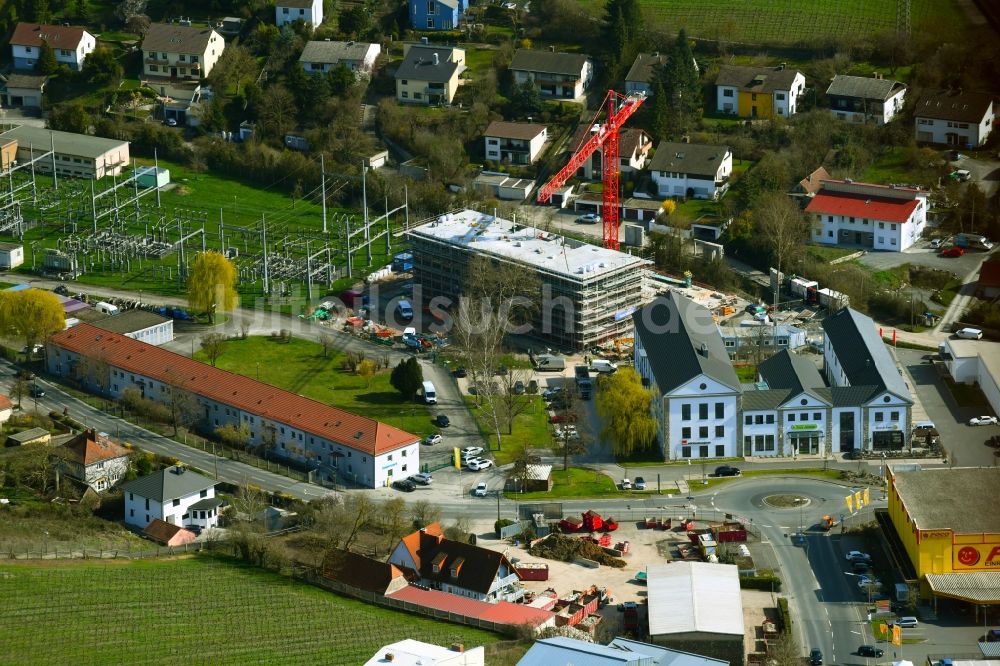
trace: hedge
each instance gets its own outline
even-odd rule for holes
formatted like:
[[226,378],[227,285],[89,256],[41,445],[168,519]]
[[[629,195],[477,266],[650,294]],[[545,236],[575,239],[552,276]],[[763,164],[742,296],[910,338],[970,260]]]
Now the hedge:
[[777,601],[782,625],[782,631],[791,631],[792,621],[790,615],[787,598],[779,597]]
[[741,588],[748,589],[753,589],[767,591],[781,591],[781,579],[775,576],[763,575],[757,576],[742,576],[739,578]]

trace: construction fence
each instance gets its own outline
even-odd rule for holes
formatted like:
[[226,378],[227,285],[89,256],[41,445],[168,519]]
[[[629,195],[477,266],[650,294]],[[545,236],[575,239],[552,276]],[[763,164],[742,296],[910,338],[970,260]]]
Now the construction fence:
[[71,559],[145,559],[171,556],[202,551],[210,548],[214,545],[209,542],[195,542],[174,547],[160,546],[139,549],[125,548],[109,548],[69,547],[55,543],[50,547],[45,547],[41,550],[20,550],[8,544],[0,544],[0,560],[48,560]]

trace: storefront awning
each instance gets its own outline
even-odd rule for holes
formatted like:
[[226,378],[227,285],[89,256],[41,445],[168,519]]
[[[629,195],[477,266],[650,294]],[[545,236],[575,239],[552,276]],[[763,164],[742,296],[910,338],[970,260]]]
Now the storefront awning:
[[980,604],[1000,604],[1000,571],[978,572],[943,574],[926,574],[926,579],[932,591],[936,595],[943,596]]

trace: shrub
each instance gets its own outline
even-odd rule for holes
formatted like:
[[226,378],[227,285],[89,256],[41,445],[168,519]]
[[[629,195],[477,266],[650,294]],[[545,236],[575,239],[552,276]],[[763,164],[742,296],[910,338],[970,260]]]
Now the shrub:
[[766,591],[780,591],[781,587],[781,579],[773,575],[759,575],[755,576],[743,576],[739,577],[741,589],[752,589]]

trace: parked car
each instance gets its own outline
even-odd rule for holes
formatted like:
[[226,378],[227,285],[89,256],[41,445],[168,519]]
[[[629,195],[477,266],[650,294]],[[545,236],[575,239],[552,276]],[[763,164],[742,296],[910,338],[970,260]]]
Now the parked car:
[[964,339],[973,339],[977,340],[982,339],[983,333],[981,329],[967,327],[961,329],[955,333],[956,337]]
[[526,390],[528,394],[538,394],[538,381],[533,379],[528,382]]
[[921,421],[914,424],[913,427],[915,431],[933,430],[936,429],[936,425],[930,421]]
[[512,393],[515,395],[523,395],[525,392],[525,386],[523,381],[519,380],[515,382],[512,388]]
[[916,617],[912,616],[904,616],[898,618],[891,623],[902,628],[914,628],[918,626],[918,621]]
[[646,483],[643,477],[640,476],[635,478],[633,486],[635,490],[646,490]]
[[631,479],[626,478],[622,480],[621,484],[621,488],[623,491],[626,490],[631,490],[632,488],[632,484],[630,480]]
[[425,437],[424,443],[428,445],[433,445],[441,443],[443,441],[443,437],[439,434],[432,434]]
[[591,213],[582,215],[576,218],[575,222],[578,224],[595,224],[601,221],[601,216],[595,213]]
[[738,476],[742,473],[740,469],[732,466],[724,465],[725,466],[720,466],[715,469],[715,476],[720,477],[727,477]]
[[880,658],[884,655],[884,651],[872,645],[860,645],[857,651],[858,656],[874,658]]
[[409,480],[415,483],[422,485],[430,485],[433,480],[431,473],[419,473],[410,476]]
[[450,426],[450,421],[448,417],[443,414],[438,414],[435,420],[435,424],[439,427],[443,427],[442,428]]
[[971,418],[968,423],[971,426],[996,425],[998,422],[997,418],[992,416],[986,416],[985,415]]
[[940,254],[940,256],[948,258],[956,258],[964,256],[965,251],[962,247],[953,246],[943,250]]
[[409,480],[399,480],[392,483],[392,487],[401,491],[406,492],[413,492],[416,488],[416,484]]
[[813,648],[810,652],[809,658],[809,662],[810,666],[822,666],[823,662],[823,657],[822,653],[819,649]]
[[577,421],[577,415],[573,414],[556,414],[549,417],[549,422],[553,424],[564,423],[569,423]]
[[845,559],[848,561],[860,560],[865,561],[870,561],[871,557],[866,553],[856,550],[851,550],[845,555]]
[[489,468],[493,466],[493,462],[488,459],[472,459],[467,462],[467,467],[472,471],[481,471]]
[[41,398],[45,396],[45,392],[43,388],[34,385],[30,387],[29,392],[30,396],[34,398]]
[[469,458],[477,456],[483,453],[484,451],[483,447],[473,446],[469,446],[471,447],[466,447],[460,450],[461,457],[465,458]]
[[944,242],[944,239],[936,238],[938,239],[933,239],[930,243],[930,248],[937,249],[941,248]]
[[57,285],[53,290],[53,292],[59,295],[66,296],[70,295],[69,289],[64,285]]
[[559,395],[563,391],[562,387],[557,386],[545,389],[542,393],[542,397],[546,400],[550,400],[554,398]]
[[880,588],[882,584],[881,581],[874,577],[869,575],[860,575],[858,578],[858,588],[865,591],[870,585],[876,588]]
[[485,482],[478,483],[473,492],[474,496],[479,497],[486,497],[488,492],[488,484]]
[[164,121],[165,125],[172,127],[176,127],[178,123],[176,119],[174,118],[168,118]]
[[852,573],[860,575],[867,574],[871,573],[871,567],[869,563],[861,560],[853,561],[852,568]]
[[458,367],[454,372],[454,376],[457,378],[465,378],[467,375],[467,370],[463,367]]

